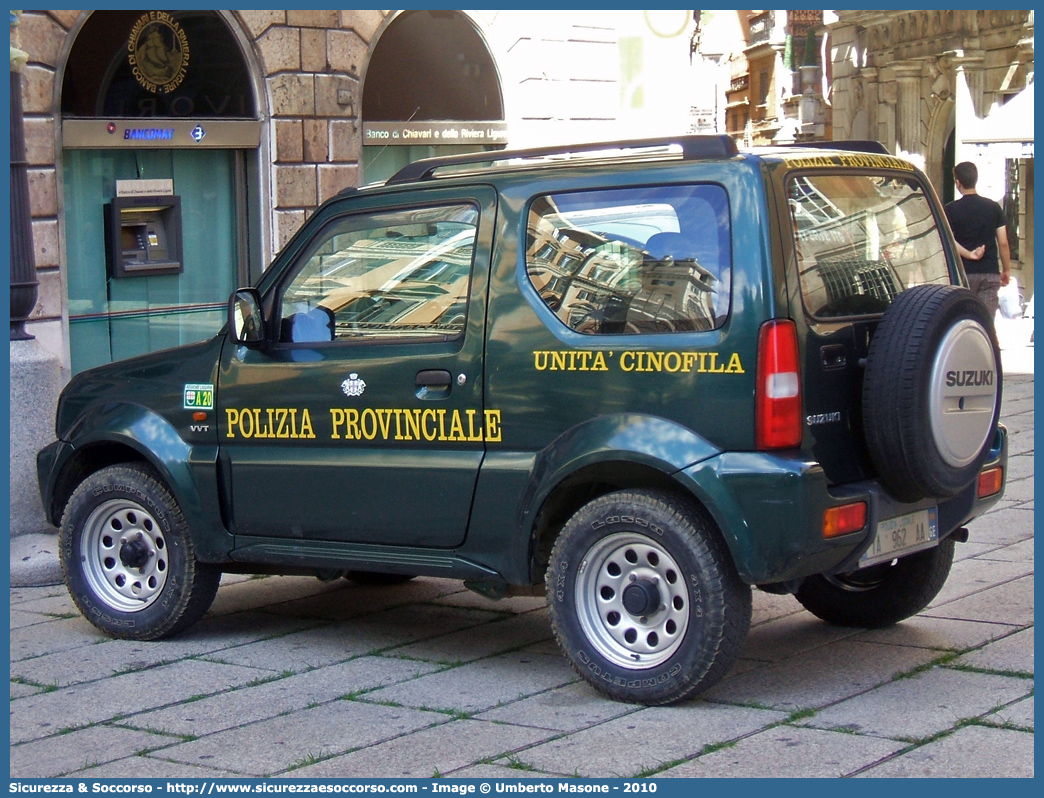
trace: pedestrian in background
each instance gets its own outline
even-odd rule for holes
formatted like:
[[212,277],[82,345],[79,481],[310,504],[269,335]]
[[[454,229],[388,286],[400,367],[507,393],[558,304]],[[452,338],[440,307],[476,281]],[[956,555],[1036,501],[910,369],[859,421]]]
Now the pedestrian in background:
[[965,161],[956,165],[953,170],[954,179],[961,198],[945,206],[945,212],[958,245],[971,290],[984,301],[992,318],[998,310],[998,293],[1001,285],[1007,285],[1010,279],[1010,252],[1003,208],[996,202],[978,194],[976,188],[978,173],[974,163]]

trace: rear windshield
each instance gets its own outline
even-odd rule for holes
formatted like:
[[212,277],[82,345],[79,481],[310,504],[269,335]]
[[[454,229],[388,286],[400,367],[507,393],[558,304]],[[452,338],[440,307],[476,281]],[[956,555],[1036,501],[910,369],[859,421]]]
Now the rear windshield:
[[788,179],[788,195],[803,298],[807,312],[816,317],[840,317],[882,313],[900,291],[913,286],[927,283],[950,284],[950,279],[941,236],[929,202],[920,184],[910,177],[850,173],[796,175]]
[[538,197],[531,205],[527,228],[526,259],[528,277],[542,299],[563,323],[579,333],[606,335],[691,332],[719,328],[728,315],[732,258],[728,198],[722,186],[712,184],[659,186],[563,193]]

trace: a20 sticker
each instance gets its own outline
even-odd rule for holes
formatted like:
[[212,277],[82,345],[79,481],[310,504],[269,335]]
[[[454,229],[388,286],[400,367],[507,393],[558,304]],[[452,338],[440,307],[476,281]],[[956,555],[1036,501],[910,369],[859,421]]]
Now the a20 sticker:
[[201,410],[212,410],[214,407],[214,384],[184,384],[183,405],[184,409]]

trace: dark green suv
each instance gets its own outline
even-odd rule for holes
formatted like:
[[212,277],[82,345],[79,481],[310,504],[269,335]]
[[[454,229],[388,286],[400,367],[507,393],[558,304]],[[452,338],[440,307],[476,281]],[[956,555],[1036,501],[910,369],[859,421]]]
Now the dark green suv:
[[60,530],[62,566],[72,597],[89,621],[118,638],[154,639],[181,632],[208,610],[223,572],[303,573],[392,583],[420,575],[453,577],[489,597],[546,590],[555,637],[579,674],[613,698],[655,704],[681,700],[718,681],[742,649],[751,616],[751,587],[793,595],[811,612],[831,623],[870,627],[894,623],[922,610],[942,587],[966,523],[1000,499],[1005,480],[1006,431],[999,423],[1001,365],[991,318],[969,290],[939,202],[922,172],[873,143],[833,143],[833,149],[794,147],[740,153],[728,137],[709,136],[464,155],[413,163],[383,185],[348,190],[319,208],[258,282],[230,297],[228,327],[208,341],[97,368],[76,376],[60,397],[54,442],[37,459],[44,506]]

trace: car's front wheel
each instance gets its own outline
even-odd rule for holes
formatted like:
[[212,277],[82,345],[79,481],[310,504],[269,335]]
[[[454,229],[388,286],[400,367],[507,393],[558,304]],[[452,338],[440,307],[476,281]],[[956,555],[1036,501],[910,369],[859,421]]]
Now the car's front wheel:
[[60,558],[65,581],[74,602],[89,621],[113,637],[148,640],[171,636],[195,623],[212,604],[221,576],[219,569],[197,562],[188,526],[175,499],[150,468],[141,463],[109,466],[87,477],[73,493],[66,508],[59,534]]
[[547,580],[547,593],[552,625],[558,643],[576,671],[600,691],[617,700],[657,705],[677,702],[706,689],[722,677],[737,656],[750,626],[751,590],[740,580],[712,521],[694,504],[663,492],[625,491],[606,495],[584,506],[566,523],[552,551]]

